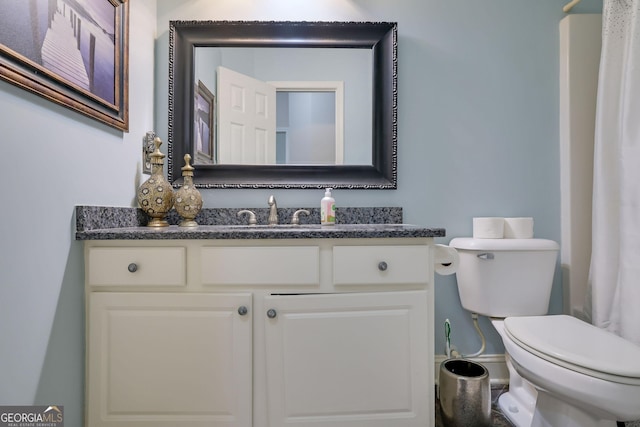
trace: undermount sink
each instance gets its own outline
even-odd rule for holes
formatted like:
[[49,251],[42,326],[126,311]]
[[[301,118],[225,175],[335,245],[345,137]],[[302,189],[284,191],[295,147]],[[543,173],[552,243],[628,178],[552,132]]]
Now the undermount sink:
[[297,229],[317,229],[323,227],[318,224],[298,224],[300,225],[292,224],[279,224],[271,225],[259,224],[261,225],[255,224],[249,225],[248,223],[243,225],[232,225],[226,226],[230,228],[241,229],[258,229],[262,230],[267,229],[286,229],[290,228]]
[[286,229],[313,230],[378,230],[390,230],[411,228],[416,226],[405,224],[338,224],[332,225],[310,224],[278,224],[274,225],[258,224],[244,224],[240,225],[233,225],[223,226],[221,227],[236,229],[253,229],[262,231],[271,229],[278,230]]
[[430,229],[408,224],[347,224],[323,225],[315,224],[279,224],[275,225],[257,224],[204,226],[211,232],[231,234],[238,238],[326,238],[330,237],[341,238],[380,237],[427,237],[432,236]]

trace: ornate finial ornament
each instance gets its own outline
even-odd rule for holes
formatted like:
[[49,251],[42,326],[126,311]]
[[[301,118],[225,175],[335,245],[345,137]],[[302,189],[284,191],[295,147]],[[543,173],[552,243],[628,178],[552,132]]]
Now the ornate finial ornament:
[[181,168],[184,181],[183,185],[176,193],[175,208],[178,213],[183,219],[179,225],[182,227],[195,227],[198,225],[195,218],[202,208],[203,204],[202,198],[200,193],[194,185],[193,180],[194,172],[195,168],[190,165],[191,157],[188,153],[184,155],[185,166]]
[[155,151],[150,155],[151,159],[152,173],[150,178],[138,187],[137,195],[139,204],[142,209],[150,218],[148,226],[153,227],[165,227],[169,225],[165,218],[167,214],[173,206],[174,202],[174,196],[172,187],[167,181],[164,176],[163,165],[165,155],[160,151],[161,139],[157,136],[154,140],[155,147]]

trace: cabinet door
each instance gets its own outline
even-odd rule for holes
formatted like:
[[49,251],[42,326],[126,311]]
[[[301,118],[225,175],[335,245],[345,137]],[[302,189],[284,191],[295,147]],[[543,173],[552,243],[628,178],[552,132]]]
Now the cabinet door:
[[270,319],[263,313],[255,314],[265,316],[265,330],[270,427],[285,426],[397,427],[430,425],[433,408],[433,362],[430,350],[426,291],[409,291],[351,294],[266,296],[265,307],[272,310]]
[[91,293],[89,302],[88,351],[87,425],[92,427],[109,426],[162,427],[207,427],[252,426],[252,296],[247,294]]

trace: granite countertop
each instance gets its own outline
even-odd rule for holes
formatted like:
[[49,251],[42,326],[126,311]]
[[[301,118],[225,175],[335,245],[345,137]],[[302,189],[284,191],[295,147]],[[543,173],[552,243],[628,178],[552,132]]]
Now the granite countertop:
[[[76,206],[76,240],[209,239],[276,239],[343,238],[394,238],[445,237],[444,228],[434,228],[411,225],[402,223],[402,208],[393,207],[375,208],[340,208],[336,210],[337,224],[332,226],[320,226],[319,208],[307,208],[311,215],[300,217],[301,224],[297,226],[288,224],[296,208],[278,208],[280,224],[275,226],[260,225],[250,226],[246,224],[246,218],[238,218],[237,212],[243,208],[204,208],[196,218],[199,227],[187,228],[178,226],[180,219],[174,210],[166,217],[171,226],[158,228],[146,227],[147,217],[140,209],[133,208],[86,206]],[[248,208],[255,213],[259,224],[267,224],[268,208]]]

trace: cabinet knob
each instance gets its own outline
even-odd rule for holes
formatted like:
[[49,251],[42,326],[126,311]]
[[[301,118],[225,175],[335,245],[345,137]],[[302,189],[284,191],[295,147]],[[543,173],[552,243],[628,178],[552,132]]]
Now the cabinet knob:
[[248,310],[246,306],[240,306],[238,309],[238,314],[242,316],[246,315],[248,312]]
[[379,262],[378,267],[379,270],[382,271],[386,271],[388,267],[387,263],[383,261],[381,262]]
[[277,315],[277,313],[275,309],[269,309],[267,312],[267,317],[272,319],[276,317]]
[[137,271],[138,267],[136,263],[130,263],[127,268],[129,272],[133,273]]

